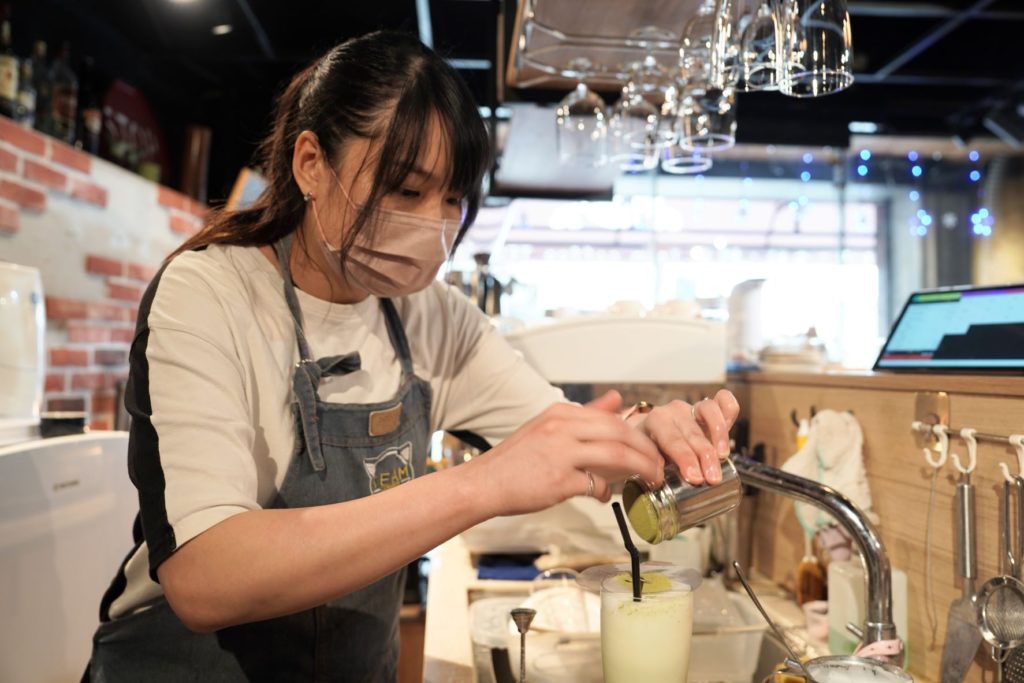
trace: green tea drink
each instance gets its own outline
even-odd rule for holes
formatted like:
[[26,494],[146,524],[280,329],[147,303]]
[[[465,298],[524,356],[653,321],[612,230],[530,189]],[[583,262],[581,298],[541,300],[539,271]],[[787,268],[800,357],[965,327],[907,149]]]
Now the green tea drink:
[[643,573],[643,590],[640,603],[633,600],[632,582],[628,573],[608,578],[602,583],[601,632],[604,683],[686,683],[689,663],[693,616],[693,596],[689,587],[656,573]]

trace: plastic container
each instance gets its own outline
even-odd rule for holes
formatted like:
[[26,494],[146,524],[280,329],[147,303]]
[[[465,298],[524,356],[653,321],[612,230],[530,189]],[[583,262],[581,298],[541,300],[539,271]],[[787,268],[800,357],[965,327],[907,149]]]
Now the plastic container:
[[[691,656],[688,683],[748,683],[753,679],[757,666],[764,634],[764,628],[753,632],[729,633],[727,625],[720,633],[697,633],[698,625],[695,621],[695,630],[691,642]],[[745,626],[764,625],[760,616],[745,595],[729,592],[728,597],[736,611],[740,614]]]

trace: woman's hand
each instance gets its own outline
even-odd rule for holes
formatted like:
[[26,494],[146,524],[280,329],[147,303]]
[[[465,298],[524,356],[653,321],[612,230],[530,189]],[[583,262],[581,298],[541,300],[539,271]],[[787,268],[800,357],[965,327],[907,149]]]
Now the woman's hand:
[[691,484],[698,485],[705,482],[715,484],[721,482],[721,469],[719,461],[729,455],[729,431],[739,414],[740,407],[734,395],[730,391],[722,389],[712,398],[704,399],[692,405],[679,400],[657,407],[645,414],[635,416],[628,421],[648,436],[665,456],[676,463],[685,480]]
[[[493,515],[520,514],[542,510],[574,496],[586,495],[590,491],[593,497],[606,502],[610,499],[609,481],[621,480],[635,474],[658,485],[663,481],[664,459],[655,443],[643,431],[626,424],[619,415],[622,399],[614,390],[584,406],[566,403],[554,405],[516,431],[506,440],[469,464],[479,467],[481,473],[486,471],[485,484],[487,491],[493,491]],[[591,492],[590,476],[594,480]]]

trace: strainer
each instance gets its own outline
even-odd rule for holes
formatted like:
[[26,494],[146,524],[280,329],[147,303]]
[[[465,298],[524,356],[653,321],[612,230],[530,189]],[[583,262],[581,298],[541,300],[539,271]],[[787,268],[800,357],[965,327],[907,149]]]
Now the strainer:
[[1016,547],[1011,537],[1013,526],[1011,507],[1013,488],[1017,489],[1018,508],[1024,504],[1021,494],[1024,489],[1024,481],[1018,477],[1014,482],[1005,481],[1002,504],[1002,521],[1003,529],[1001,558],[1005,574],[991,578],[980,589],[976,600],[978,625],[984,640],[992,646],[992,655],[997,665],[998,681],[1003,681],[1004,665],[1010,650],[1024,646],[1024,584],[1020,580],[1024,530],[1019,513],[1016,528]]

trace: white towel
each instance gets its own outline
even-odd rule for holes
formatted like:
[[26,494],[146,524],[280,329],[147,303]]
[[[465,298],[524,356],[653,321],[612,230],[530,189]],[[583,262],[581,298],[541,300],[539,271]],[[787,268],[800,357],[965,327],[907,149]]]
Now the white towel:
[[[871,514],[872,501],[863,461],[863,433],[855,417],[850,413],[831,410],[821,410],[811,421],[809,434],[805,445],[784,463],[782,469],[793,474],[818,481],[831,487],[848,497],[857,507],[874,519],[875,515]],[[812,533],[832,523],[830,516],[807,504],[797,503],[797,515],[808,532]]]

